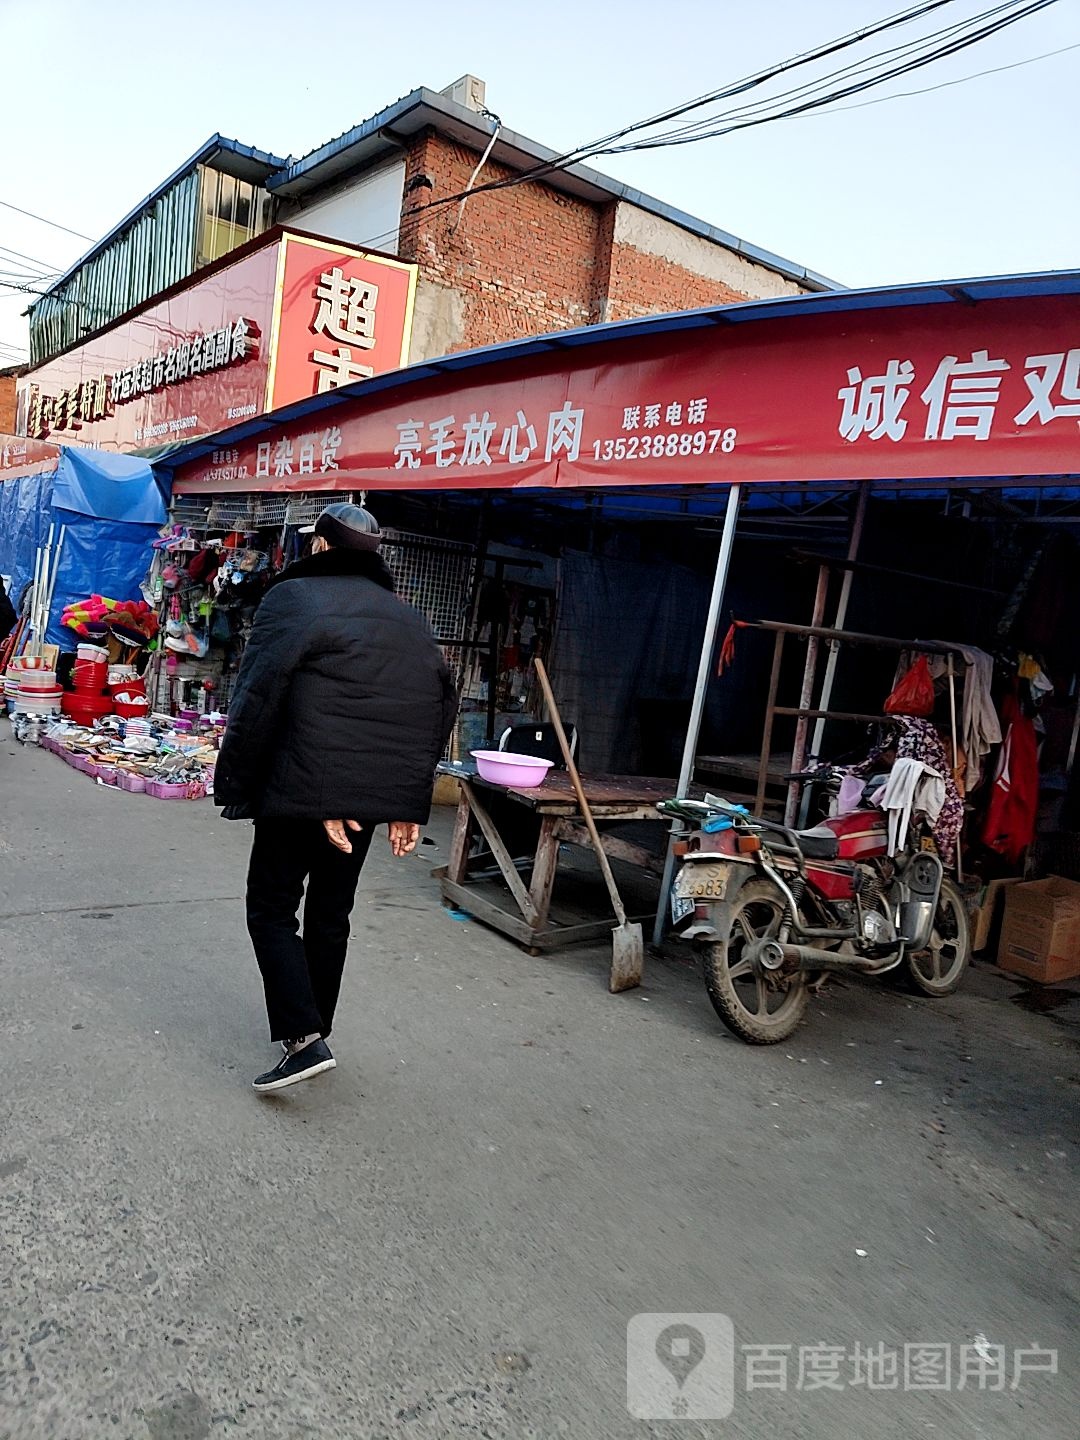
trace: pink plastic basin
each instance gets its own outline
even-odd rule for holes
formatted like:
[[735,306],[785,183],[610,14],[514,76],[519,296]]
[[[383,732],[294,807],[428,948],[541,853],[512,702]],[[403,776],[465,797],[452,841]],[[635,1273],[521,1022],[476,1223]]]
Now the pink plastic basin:
[[491,783],[511,788],[534,789],[541,786],[553,765],[551,761],[511,752],[478,750],[471,753],[476,760],[481,778]]

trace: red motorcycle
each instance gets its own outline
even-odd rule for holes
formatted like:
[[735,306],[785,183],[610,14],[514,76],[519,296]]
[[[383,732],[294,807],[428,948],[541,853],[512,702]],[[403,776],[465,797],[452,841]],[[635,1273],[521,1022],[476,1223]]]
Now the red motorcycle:
[[[756,816],[713,796],[704,801],[673,801],[660,808],[700,827],[675,845],[680,862],[670,901],[677,935],[701,948],[708,996],[724,1024],[748,1044],[771,1044],[789,1038],[804,1015],[810,994],[833,972],[850,970],[877,976],[902,967],[916,992],[936,998],[956,991],[969,959],[969,923],[961,892],[945,871],[924,816],[913,815],[905,846],[890,856],[887,817],[868,800],[882,782],[878,777],[864,788],[861,808],[800,831]],[[838,789],[842,772],[827,770],[814,775],[828,789]]]

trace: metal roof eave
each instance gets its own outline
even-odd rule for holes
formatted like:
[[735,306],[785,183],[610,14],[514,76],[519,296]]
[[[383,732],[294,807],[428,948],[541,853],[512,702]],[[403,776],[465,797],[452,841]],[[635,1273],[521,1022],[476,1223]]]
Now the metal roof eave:
[[[103,251],[180,179],[199,165],[217,163],[216,168],[242,179],[265,183],[268,177],[288,164],[286,160],[216,133],[132,209],[101,239],[75,261],[44,293],[42,298],[56,292],[81,267]],[[32,312],[38,302],[27,308]]]
[[854,312],[928,304],[977,304],[982,300],[1080,294],[1080,269],[893,286],[789,296],[717,306],[608,323],[510,341],[456,353],[386,373],[306,399],[206,437],[179,445],[154,460],[169,471],[212,451],[340,406],[354,399],[368,398],[386,390],[403,389],[425,380],[547,353],[729,324],[740,325],[794,315],[805,317],[823,313]]
[[[494,121],[423,86],[336,138],[290,164],[267,181],[268,190],[285,198],[296,198],[400,150],[402,143],[429,126],[474,149],[483,150],[497,129]],[[574,165],[541,177],[543,184],[597,205],[619,199],[655,215],[814,290],[834,290],[842,287],[836,282],[584,165]],[[492,152],[492,159],[520,172],[559,159],[557,152],[503,126]]]

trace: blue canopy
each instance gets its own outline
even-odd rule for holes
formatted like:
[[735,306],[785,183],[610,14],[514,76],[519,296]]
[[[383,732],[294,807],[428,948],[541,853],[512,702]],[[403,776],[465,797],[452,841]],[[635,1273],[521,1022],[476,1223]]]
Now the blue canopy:
[[66,528],[47,640],[69,648],[73,635],[58,624],[65,605],[97,593],[117,599],[137,599],[149,565],[150,544],[167,518],[167,490],[144,459],[92,450],[65,448],[54,471],[0,481],[0,573],[11,576],[12,599],[17,605],[26,585],[32,580],[36,550],[46,542],[50,525],[55,526],[54,543],[62,526]]

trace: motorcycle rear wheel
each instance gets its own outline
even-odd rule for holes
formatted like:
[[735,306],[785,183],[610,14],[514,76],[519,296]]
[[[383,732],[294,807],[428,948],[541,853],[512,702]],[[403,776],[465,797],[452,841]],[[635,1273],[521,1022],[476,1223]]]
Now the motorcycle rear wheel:
[[917,993],[937,998],[954,993],[960,985],[970,957],[970,926],[962,895],[954,882],[946,877],[942,882],[930,943],[924,951],[905,956],[904,965],[909,983]]
[[767,879],[748,880],[731,902],[718,907],[717,930],[728,938],[706,945],[703,956],[705,984],[711,1003],[725,1026],[747,1043],[761,1045],[778,1043],[788,1038],[798,1026],[808,1005],[807,976],[800,972],[785,980],[782,988],[774,990],[753,972],[749,961],[742,958],[742,950],[748,941],[777,933],[785,913],[785,899]]

